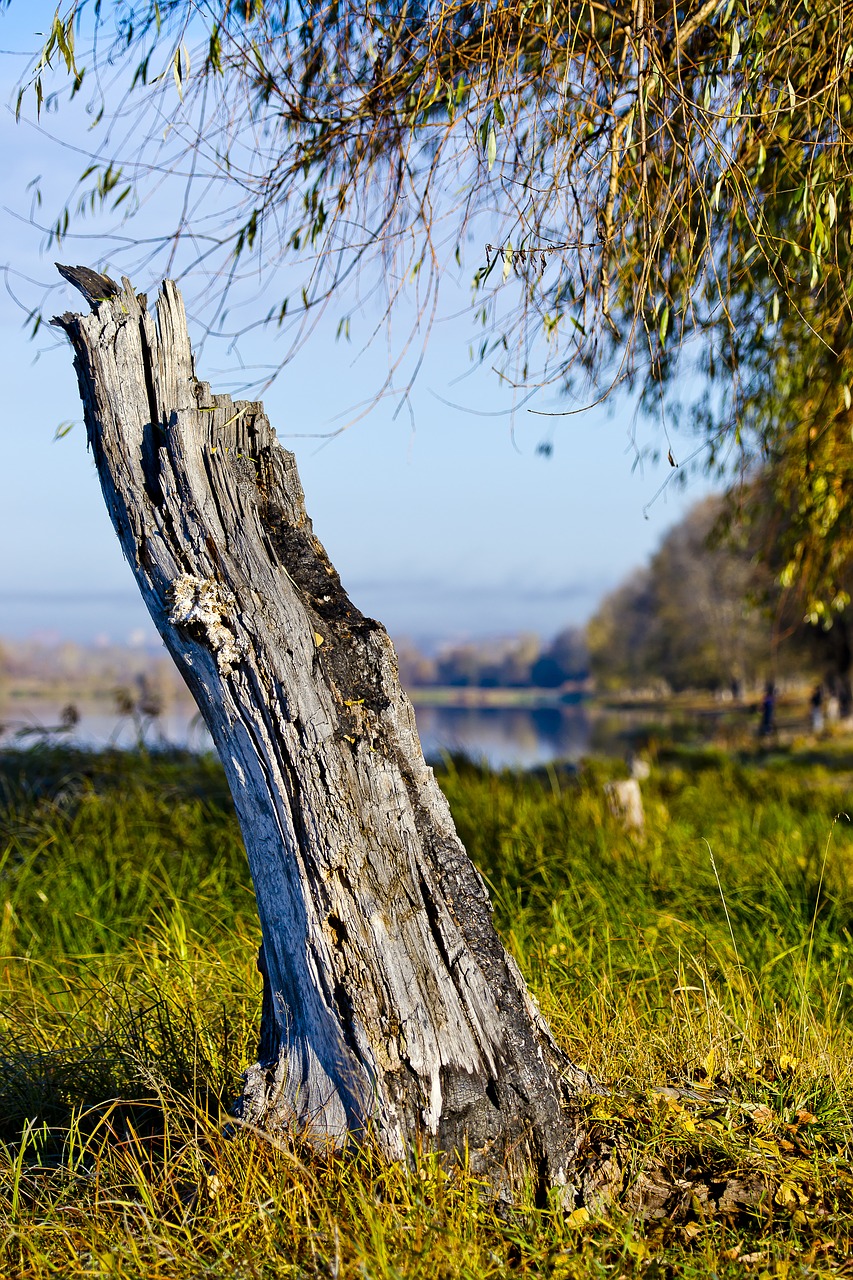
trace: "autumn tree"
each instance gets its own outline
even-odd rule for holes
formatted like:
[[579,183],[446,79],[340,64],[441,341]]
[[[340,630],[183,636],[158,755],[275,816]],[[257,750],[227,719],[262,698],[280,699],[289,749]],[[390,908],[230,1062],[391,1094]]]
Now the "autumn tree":
[[647,566],[639,568],[602,602],[586,629],[593,670],[602,684],[640,686],[662,680],[672,688],[727,688],[734,682],[753,683],[769,674],[773,657],[772,610],[766,609],[775,584],[771,572],[755,562],[754,550],[743,542],[739,545],[719,536],[725,500],[711,497],[694,506],[667,535]]
[[[784,612],[823,630],[847,631],[845,616],[853,570],[853,436],[853,324],[851,320],[851,238],[849,182],[839,182],[832,158],[850,135],[853,106],[847,77],[834,74],[827,43],[813,36],[798,49],[794,80],[804,92],[801,128],[783,120],[762,149],[754,183],[767,224],[772,227],[777,246],[774,259],[755,253],[751,233],[741,233],[736,260],[756,263],[738,282],[734,310],[739,322],[704,345],[703,367],[721,400],[704,422],[716,456],[726,453],[736,432],[740,478],[731,491],[730,517],[745,524],[753,547],[775,573],[785,598]],[[832,86],[832,126],[827,118],[825,96]],[[830,31],[845,18],[841,9],[830,20]],[[844,650],[835,641],[817,647]],[[853,57],[845,48],[842,62],[846,67]],[[810,221],[808,211],[816,202],[818,214]]]
[[738,492],[702,499],[665,535],[657,552],[604,598],[586,629],[592,669],[601,687],[644,687],[662,683],[674,690],[746,687],[785,675],[817,675],[842,696],[851,665],[850,644],[843,612],[831,629],[813,625],[803,614],[802,595],[779,580],[786,535],[771,501],[734,525],[731,514]]

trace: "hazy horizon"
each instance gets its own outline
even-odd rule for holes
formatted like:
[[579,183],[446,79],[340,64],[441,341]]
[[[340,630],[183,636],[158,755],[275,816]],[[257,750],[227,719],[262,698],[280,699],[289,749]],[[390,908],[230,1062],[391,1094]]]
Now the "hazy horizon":
[[[53,646],[68,642],[89,648],[110,646],[155,651],[162,642],[133,583],[127,590],[97,593],[0,592],[0,640]],[[467,599],[469,625],[463,625],[462,610],[459,614],[456,628],[398,626],[365,605],[371,589],[355,590],[350,594],[361,611],[380,620],[395,641],[412,643],[427,653],[442,645],[470,641],[478,644],[532,632],[547,641],[566,627],[583,627],[589,615],[569,617],[560,604],[562,597],[577,602],[596,593],[567,587],[564,593],[555,592],[552,607],[556,625],[515,625],[500,608],[500,599],[495,600],[493,608],[483,602],[488,593],[478,600]],[[387,588],[384,583],[373,589],[378,596]],[[536,611],[540,624],[548,609]],[[437,593],[429,593],[431,608]],[[400,617],[412,619],[405,609]]]

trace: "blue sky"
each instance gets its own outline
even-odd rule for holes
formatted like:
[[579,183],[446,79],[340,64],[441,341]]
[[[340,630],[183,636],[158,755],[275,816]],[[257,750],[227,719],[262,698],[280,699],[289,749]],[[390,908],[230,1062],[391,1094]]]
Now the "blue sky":
[[[283,443],[295,451],[313,523],[358,607],[382,620],[393,634],[425,641],[528,630],[550,635],[566,624],[584,622],[603,595],[651,553],[665,531],[709,486],[699,479],[654,498],[669,468],[634,466],[631,407],[624,404],[565,418],[538,418],[522,408],[512,415],[512,396],[487,369],[471,372],[467,352],[474,326],[460,318],[442,320],[435,329],[412,398],[414,426],[407,411],[394,418],[395,401],[384,401],[333,439],[322,437],[353,417],[352,407],[368,399],[384,378],[388,357],[382,340],[357,359],[357,347],[334,341],[334,321],[322,324],[312,340],[263,395],[267,412]],[[52,440],[58,423],[81,417],[69,346],[44,331],[31,343],[22,327],[23,313],[4,289],[0,294],[4,404],[0,433],[0,636],[50,632],[77,640],[151,638],[153,633],[105,512],[80,424],[62,441]],[[42,174],[44,221],[57,213],[85,162],[65,143],[88,144],[82,117],[47,117],[41,130],[28,121],[15,125],[12,108],[22,60],[6,51],[0,57],[4,85],[0,131],[6,178],[0,220],[8,285],[28,307],[41,300],[43,290],[30,281],[52,283],[55,252],[43,252],[44,234],[28,222],[28,182]],[[0,19],[0,50],[26,50],[52,19],[54,4],[16,3]],[[199,372],[218,390],[233,390],[244,377],[224,351],[205,347]],[[95,223],[81,228],[90,238],[66,243],[62,260],[95,264],[103,252]],[[167,231],[168,201],[136,218],[130,229],[135,237]],[[243,360],[275,361],[275,342],[258,333],[242,345]],[[457,289],[450,283],[444,305],[447,316],[464,306],[474,265],[467,262]],[[77,308],[83,300],[62,285],[51,300],[51,312]],[[375,320],[367,306],[354,314],[355,331],[372,329]],[[662,443],[654,426],[639,427],[640,443]],[[153,296],[157,281],[142,274],[133,283]],[[563,408],[555,393],[536,400],[541,409]],[[692,441],[675,439],[676,451],[692,452]],[[543,439],[554,445],[548,458],[536,451]]]

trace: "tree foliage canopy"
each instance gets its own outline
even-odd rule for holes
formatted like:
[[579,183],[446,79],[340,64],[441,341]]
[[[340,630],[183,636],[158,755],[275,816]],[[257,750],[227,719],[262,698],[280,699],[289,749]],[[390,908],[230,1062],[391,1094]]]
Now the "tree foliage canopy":
[[[820,617],[840,604],[837,561],[847,556],[846,502],[839,496],[851,469],[849,416],[853,371],[848,369],[853,171],[853,4],[848,0],[710,0],[693,4],[600,0],[318,0],[113,0],[71,0],[61,8],[18,102],[42,108],[54,94],[85,94],[105,136],[74,200],[55,221],[54,239],[63,239],[77,214],[105,206],[126,214],[162,178],[184,185],[183,203],[158,247],[192,246],[183,263],[203,269],[216,303],[209,323],[221,325],[229,291],[239,276],[298,263],[264,318],[302,333],[308,317],[358,274],[372,292],[380,281],[389,315],[405,292],[415,297],[419,317],[434,315],[440,283],[455,259],[471,271],[476,311],[486,331],[478,354],[518,386],[557,385],[589,398],[624,380],[640,385],[649,404],[684,387],[684,369],[699,366],[713,388],[698,421],[720,462],[732,443],[775,466],[775,492],[801,512],[790,528],[786,571],[807,581]],[[832,438],[808,434],[830,412]],[[809,484],[800,483],[804,452],[809,456]],[[797,435],[810,403],[817,417]],[[419,324],[409,337],[422,342],[429,325]]]
[[[495,249],[482,251],[476,284],[497,310],[507,263],[521,278],[500,328],[515,336],[534,317],[560,350],[548,363],[553,376],[563,378],[575,358],[596,369],[617,350],[627,369],[651,361],[657,373],[678,340],[710,328],[728,335],[718,346],[724,356],[738,334],[751,281],[777,323],[783,299],[804,282],[827,296],[850,238],[848,69],[853,58],[853,8],[843,3],[798,0],[752,5],[731,0],[694,6],[513,0],[498,4],[353,3],[349,0],[297,5],[284,0],[114,0],[72,0],[57,16],[29,83],[39,108],[49,94],[48,71],[57,65],[111,127],[100,163],[88,170],[79,206],[124,201],[148,175],[184,176],[197,200],[205,183],[227,190],[230,204],[211,198],[213,226],[205,226],[204,206],[187,210],[173,237],[191,236],[225,273],[251,257],[268,267],[296,253],[307,269],[304,303],[321,297],[359,258],[376,250],[396,262],[398,281],[425,272],[435,288],[448,250],[461,250],[471,222],[483,211]],[[75,31],[89,11],[94,39],[85,59],[78,54]],[[126,60],[132,71],[116,90],[114,66]],[[136,168],[120,169],[122,153],[135,146]],[[122,139],[117,120],[133,125]],[[65,210],[55,233],[68,229]]]

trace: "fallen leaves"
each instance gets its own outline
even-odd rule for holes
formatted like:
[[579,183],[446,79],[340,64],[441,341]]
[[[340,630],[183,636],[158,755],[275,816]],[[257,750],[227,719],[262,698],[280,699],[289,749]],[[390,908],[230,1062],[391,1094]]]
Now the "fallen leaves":
[[[790,1091],[753,1074],[742,1083],[746,1097],[738,1097],[735,1087],[711,1076],[716,1065],[712,1052],[701,1066],[707,1080],[662,1085],[645,1095],[598,1098],[594,1105],[596,1121],[619,1133],[620,1150],[632,1151],[635,1174],[619,1200],[649,1230],[677,1228],[684,1243],[691,1243],[709,1223],[785,1223],[804,1233],[805,1240],[814,1239],[817,1231],[853,1208],[853,1178],[845,1149],[826,1143],[818,1107],[813,1110],[790,1098]],[[810,1097],[820,1097],[820,1089],[812,1087]]]

